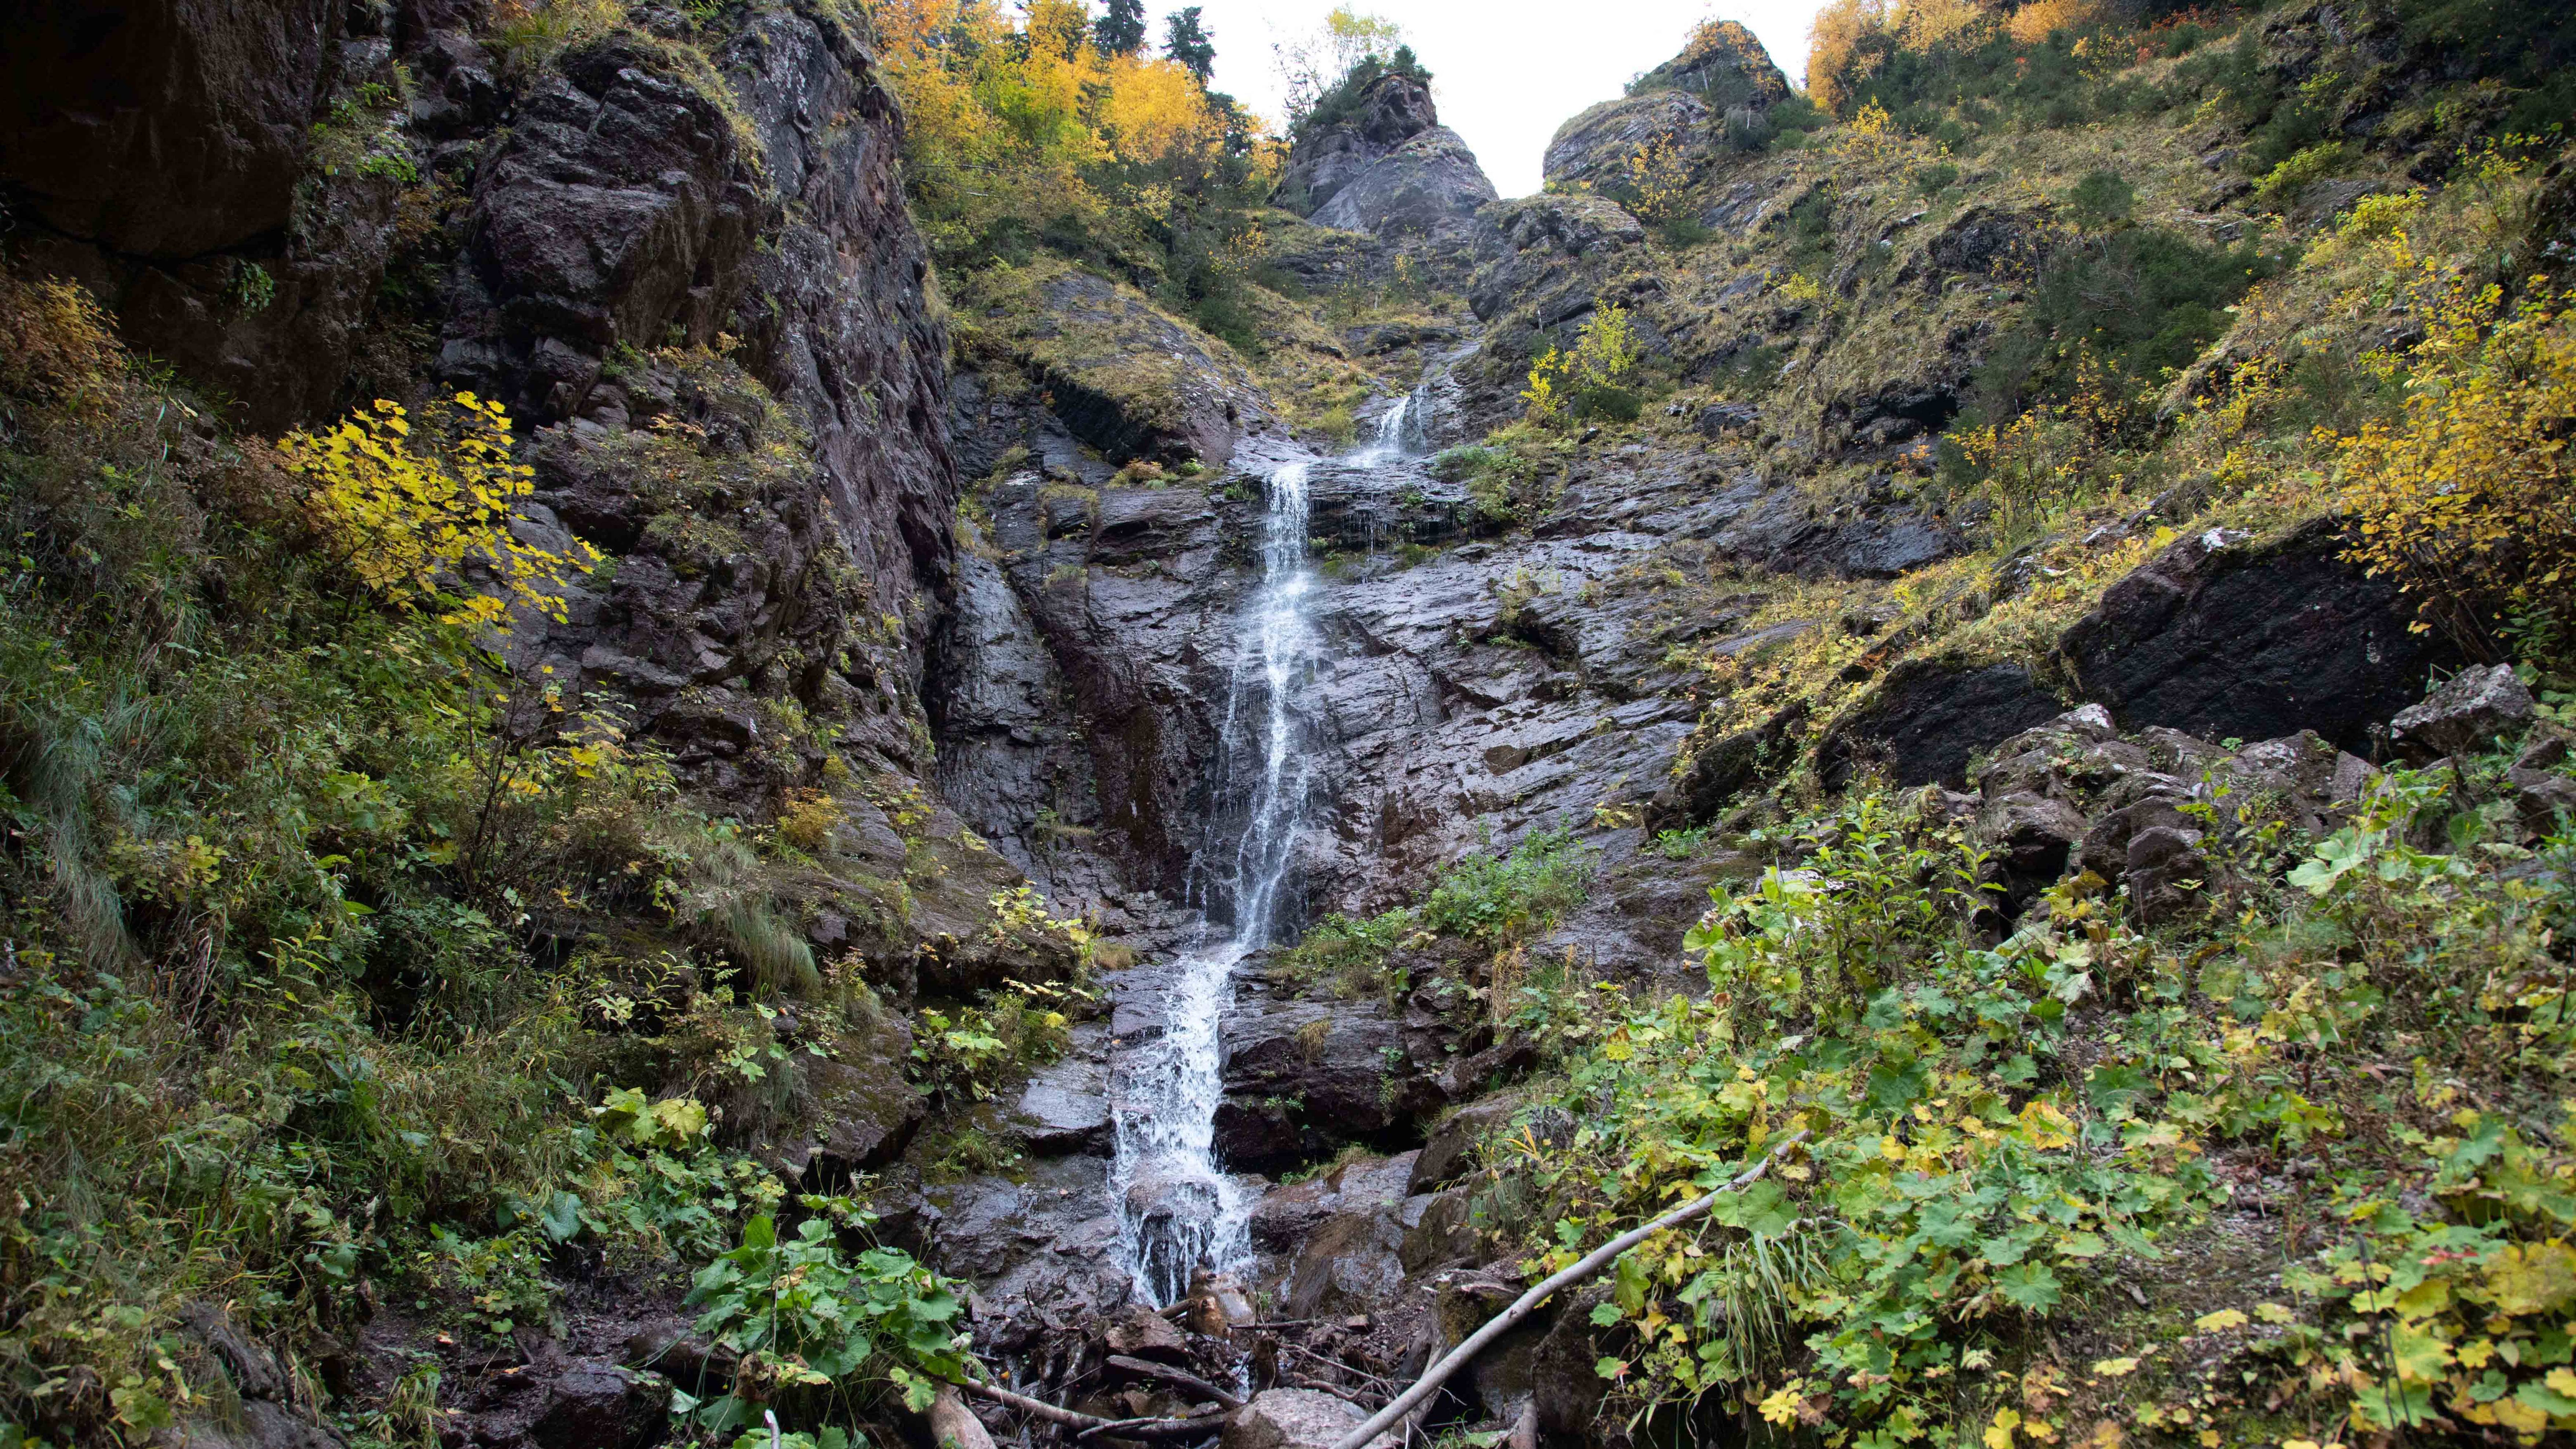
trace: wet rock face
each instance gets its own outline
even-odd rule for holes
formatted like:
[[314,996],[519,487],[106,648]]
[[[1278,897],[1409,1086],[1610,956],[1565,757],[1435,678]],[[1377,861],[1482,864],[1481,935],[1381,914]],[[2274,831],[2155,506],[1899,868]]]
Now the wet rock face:
[[2371,579],[2343,559],[2336,521],[2322,518],[2272,542],[2217,531],[2178,542],[2108,590],[2097,608],[2067,631],[2063,643],[2083,695],[2106,703],[2125,726],[2161,725],[2205,738],[2265,738],[2308,727],[2347,751],[2370,753],[2370,730],[2412,704],[2429,669],[2455,656],[2436,636],[2409,633],[2414,611],[2391,582]]
[[1222,1027],[1225,1099],[1216,1115],[1218,1160],[1235,1170],[1276,1171],[1328,1154],[1337,1142],[1379,1140],[1402,1134],[1437,1097],[1409,1060],[1398,1017],[1376,1001],[1303,1001],[1282,999],[1258,982],[1248,982]]
[[[1087,832],[1087,843],[1119,860],[1132,884],[1177,894],[1190,854],[1205,838],[1201,820],[1233,646],[1232,613],[1253,575],[1235,543],[1259,527],[1251,502],[1212,499],[1204,488],[1126,489],[1085,487],[1032,472],[1009,479],[986,495],[1000,596],[981,564],[968,565],[974,615],[955,624],[937,671],[944,733],[965,743],[947,776],[976,818],[978,829],[1037,843],[1042,808],[1050,830]],[[1051,743],[1040,715],[1078,733],[1081,748]]]
[[2019,664],[1954,667],[1927,661],[1898,665],[1868,700],[1828,728],[1820,753],[1825,780],[1837,789],[1862,768],[1882,768],[1893,784],[1908,786],[1938,782],[1955,788],[1964,784],[1971,755],[2058,714],[2064,704]]
[[111,9],[38,3],[13,13],[0,74],[0,173],[18,184],[35,218],[65,235],[129,257],[176,261],[244,243],[283,224],[310,145],[309,133],[336,68],[344,7],[321,0],[242,6],[211,0],[145,0]]

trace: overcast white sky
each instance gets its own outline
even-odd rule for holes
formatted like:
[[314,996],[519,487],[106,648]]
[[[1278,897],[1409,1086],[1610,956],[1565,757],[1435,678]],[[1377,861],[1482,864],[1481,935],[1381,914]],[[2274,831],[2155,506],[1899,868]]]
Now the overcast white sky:
[[[1542,153],[1558,125],[1588,105],[1618,95],[1626,80],[1676,54],[1692,25],[1704,17],[1734,18],[1750,26],[1794,84],[1801,82],[1809,26],[1818,0],[1352,0],[1355,9],[1397,21],[1435,77],[1434,90],[1442,120],[1463,135],[1504,197],[1538,191]],[[1315,32],[1338,0],[1199,0],[1217,52],[1214,85],[1279,123],[1284,109],[1271,41]],[[1160,42],[1162,13],[1179,7],[1175,0],[1147,0],[1155,40]]]

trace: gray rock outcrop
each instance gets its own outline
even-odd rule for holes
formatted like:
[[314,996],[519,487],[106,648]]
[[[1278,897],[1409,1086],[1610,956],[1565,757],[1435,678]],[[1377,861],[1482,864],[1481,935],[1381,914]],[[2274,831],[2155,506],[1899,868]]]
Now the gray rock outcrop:
[[1408,75],[1385,74],[1368,84],[1348,118],[1304,130],[1296,139],[1280,184],[1280,196],[1319,225],[1386,238],[1431,239],[1461,245],[1478,209],[1498,195],[1461,136],[1440,124],[1427,84]]

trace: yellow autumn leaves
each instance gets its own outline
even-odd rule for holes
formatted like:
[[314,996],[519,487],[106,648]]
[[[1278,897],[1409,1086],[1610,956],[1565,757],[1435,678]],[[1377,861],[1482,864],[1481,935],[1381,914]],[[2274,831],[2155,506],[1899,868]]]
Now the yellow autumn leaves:
[[[1127,226],[1121,207],[1140,199],[1151,207],[1217,164],[1226,149],[1228,120],[1187,67],[1142,53],[1107,53],[1097,44],[1086,8],[1075,0],[1033,0],[1017,25],[1011,9],[988,0],[886,0],[869,8],[883,60],[904,108],[908,183],[918,217],[943,253],[1015,225],[1033,231],[1069,218],[1089,227]],[[1270,165],[1269,151],[1259,149],[1255,160]]]
[[1527,378],[1529,385],[1520,395],[1526,405],[1526,417],[1544,423],[1554,421],[1572,404],[1578,414],[1588,416],[1602,408],[1606,396],[1624,387],[1645,352],[1626,308],[1612,303],[1597,309],[1581,330],[1571,353],[1552,347],[1535,360]]
[[[510,423],[502,404],[460,391],[419,427],[403,405],[381,398],[321,433],[300,431],[281,439],[277,448],[287,464],[312,482],[305,500],[308,515],[333,552],[372,591],[407,610],[447,606],[442,621],[505,629],[514,605],[561,621],[568,572],[596,564],[602,556],[588,544],[573,539],[571,557],[525,542],[510,531],[514,511],[533,489],[533,469],[513,459]],[[479,569],[499,587],[493,592],[476,591],[465,575]]]
[[2529,296],[2509,308],[2499,287],[2440,286],[2425,311],[2427,334],[2403,359],[2409,372],[2402,417],[2336,440],[2344,506],[2358,538],[2350,555],[2376,575],[2390,576],[2421,605],[2420,629],[2439,628],[2470,653],[2495,661],[2507,653],[2502,634],[2514,615],[2564,614],[2576,579],[2576,478],[2567,456],[2568,419],[2576,416],[2576,321],[2565,296],[2535,278]]

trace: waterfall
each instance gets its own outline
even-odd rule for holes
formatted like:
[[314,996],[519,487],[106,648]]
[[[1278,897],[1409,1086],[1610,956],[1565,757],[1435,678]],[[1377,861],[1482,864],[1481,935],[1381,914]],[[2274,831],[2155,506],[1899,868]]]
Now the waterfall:
[[[1241,618],[1219,739],[1216,786],[1208,833],[1191,861],[1192,894],[1215,915],[1231,915],[1230,935],[1198,943],[1175,963],[1164,1000],[1162,1031],[1122,1054],[1112,1072],[1115,1155],[1110,1184],[1124,1255],[1138,1290],[1157,1307],[1183,1297],[1196,1270],[1237,1271],[1249,1263],[1248,1203],[1214,1158],[1214,1116],[1222,1097],[1220,1022],[1232,1003],[1234,970],[1250,952],[1279,942],[1298,922],[1283,914],[1315,774],[1300,719],[1319,651],[1309,611],[1313,574],[1308,565],[1310,459],[1276,465],[1267,478],[1260,586]],[[1383,413],[1374,438],[1351,461],[1373,467],[1421,450],[1436,401],[1418,387]]]
[[1308,517],[1307,461],[1280,465],[1268,478],[1261,585],[1242,619],[1220,736],[1218,799],[1242,802],[1242,815],[1220,807],[1192,868],[1232,918],[1231,935],[1189,950],[1174,966],[1161,1034],[1123,1056],[1113,1091],[1116,1154],[1110,1183],[1125,1256],[1139,1290],[1157,1307],[1183,1296],[1196,1269],[1236,1270],[1250,1260],[1246,1202],[1215,1160],[1212,1123],[1222,1094],[1219,1022],[1231,1003],[1234,967],[1291,922],[1279,919],[1314,771],[1302,737],[1298,707],[1315,659],[1315,635],[1307,613],[1312,575],[1306,564]]

